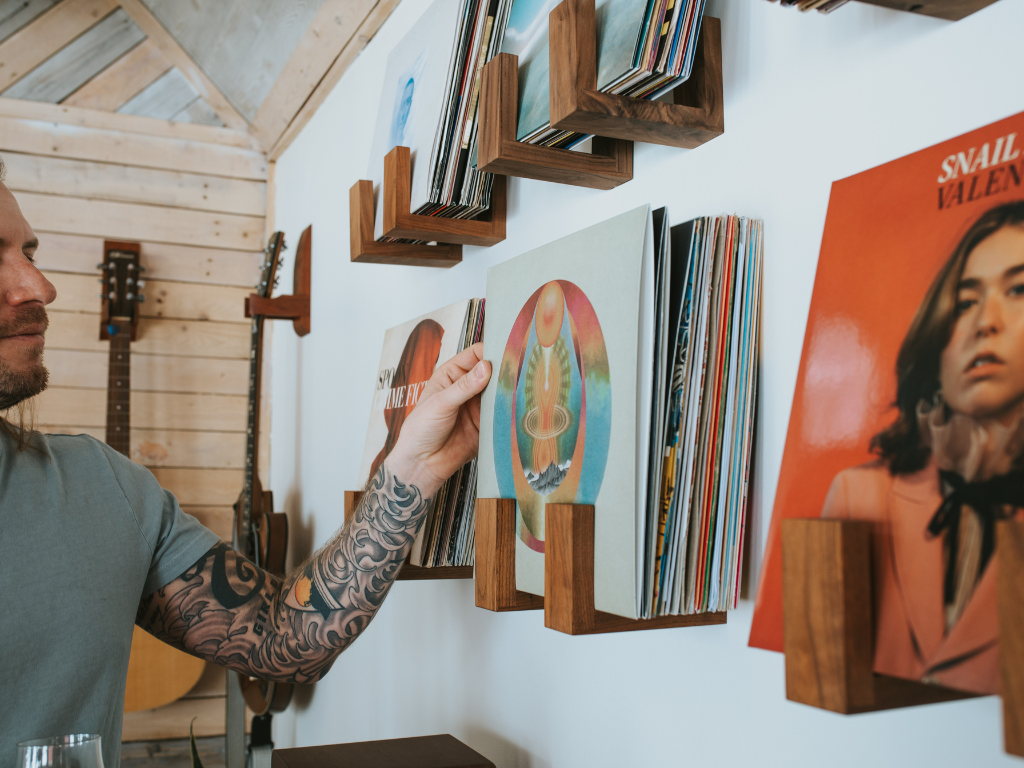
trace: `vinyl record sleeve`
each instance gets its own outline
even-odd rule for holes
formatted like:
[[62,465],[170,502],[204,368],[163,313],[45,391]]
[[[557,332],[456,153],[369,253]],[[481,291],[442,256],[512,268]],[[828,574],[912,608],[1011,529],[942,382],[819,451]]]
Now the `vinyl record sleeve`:
[[544,592],[543,513],[545,501],[595,505],[595,605],[597,609],[632,618],[637,616],[637,591],[644,544],[642,532],[652,385],[653,329],[653,239],[649,206],[644,206],[536,249],[488,269],[484,357],[493,364],[492,378],[482,397],[478,489],[480,498],[517,498],[516,588],[539,595]]
[[[893,634],[911,627],[922,658],[931,656],[931,645],[957,640],[958,622],[944,639],[942,590],[933,574],[925,579],[916,564],[926,563],[940,573],[942,542],[924,531],[941,498],[933,449],[925,447],[924,468],[902,471],[870,447],[873,440],[887,431],[908,408],[897,408],[897,357],[902,346],[919,371],[945,358],[974,305],[960,308],[969,261],[985,241],[975,244],[958,268],[954,260],[976,226],[1008,204],[1024,202],[1024,112],[837,182],[832,186],[749,643],[753,646],[782,651],[781,522],[784,518],[817,517],[838,498],[845,478],[860,478],[891,489],[871,512],[894,541],[884,558],[900,575],[905,605],[888,605],[884,596],[879,601],[876,671],[907,677],[909,668],[887,651]],[[951,281],[937,295],[952,303],[947,328],[934,342],[943,351],[924,353],[913,331],[915,320],[928,317],[924,299],[946,269]],[[978,675],[965,682],[947,664],[936,673],[943,684],[980,691],[996,685],[993,672],[986,682]],[[935,487],[934,499],[920,502],[919,518],[914,523],[902,504],[927,485]],[[941,362],[927,389],[960,387]],[[971,601],[985,600],[994,577],[991,567],[976,584]],[[972,621],[979,628],[995,626],[993,595],[990,612],[978,606]],[[1003,248],[1024,264],[1024,232],[1019,243]],[[960,406],[945,391],[943,407],[951,419]],[[849,496],[853,507],[871,496],[863,488]],[[959,650],[966,652],[975,646],[964,637]]]

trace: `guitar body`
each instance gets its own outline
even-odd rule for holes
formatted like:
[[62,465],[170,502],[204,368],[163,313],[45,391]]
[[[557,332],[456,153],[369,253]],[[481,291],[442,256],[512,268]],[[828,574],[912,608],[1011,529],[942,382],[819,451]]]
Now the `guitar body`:
[[205,661],[168,645],[136,626],[133,636],[125,693],[124,712],[131,712],[164,706],[184,696],[197,684],[205,669]]

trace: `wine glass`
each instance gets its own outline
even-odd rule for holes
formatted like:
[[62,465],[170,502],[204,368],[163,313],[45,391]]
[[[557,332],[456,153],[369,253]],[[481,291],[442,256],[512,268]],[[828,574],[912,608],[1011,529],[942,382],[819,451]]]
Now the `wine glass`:
[[34,739],[17,743],[17,757],[16,768],[104,768],[101,751],[101,736],[94,734],[71,734],[62,736]]

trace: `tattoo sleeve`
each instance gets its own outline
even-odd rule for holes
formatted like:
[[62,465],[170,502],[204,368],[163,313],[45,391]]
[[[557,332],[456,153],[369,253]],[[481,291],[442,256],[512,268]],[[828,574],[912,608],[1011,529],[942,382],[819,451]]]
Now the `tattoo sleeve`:
[[137,625],[178,648],[237,671],[269,680],[306,683],[320,679],[330,668],[337,656],[366,628],[381,605],[410,549],[430,504],[415,486],[402,484],[390,471],[386,461],[371,481],[350,523],[301,567],[283,579],[265,572],[223,543],[213,548],[175,580],[140,602]]

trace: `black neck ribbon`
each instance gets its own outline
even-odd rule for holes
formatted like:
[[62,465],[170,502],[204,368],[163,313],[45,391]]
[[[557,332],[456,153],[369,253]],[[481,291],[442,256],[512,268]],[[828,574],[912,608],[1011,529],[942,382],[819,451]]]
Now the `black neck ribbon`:
[[960,475],[955,472],[940,470],[940,478],[944,486],[952,489],[929,522],[927,532],[931,537],[943,536],[946,561],[944,580],[944,603],[950,604],[954,603],[956,588],[956,568],[960,522],[964,504],[968,505],[978,517],[982,525],[982,542],[979,575],[983,573],[994,551],[996,521],[1007,517],[1004,506],[1024,507],[1024,472],[1013,472],[977,482],[968,482]]

